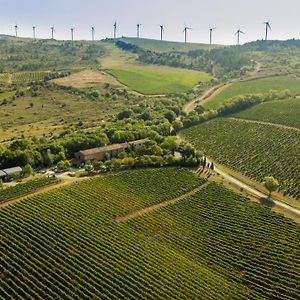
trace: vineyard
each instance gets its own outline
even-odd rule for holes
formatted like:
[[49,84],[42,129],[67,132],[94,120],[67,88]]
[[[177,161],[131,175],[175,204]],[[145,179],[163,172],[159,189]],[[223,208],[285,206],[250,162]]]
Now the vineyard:
[[[32,198],[0,211],[1,248],[0,267],[0,298],[9,299],[183,299],[283,299],[299,299],[299,268],[300,230],[299,226],[271,212],[268,208],[254,204],[215,184],[210,185],[187,201],[183,201],[142,218],[135,219],[123,224],[116,223],[113,218],[130,210],[182,193],[204,181],[181,169],[152,170],[127,172],[79,182]],[[173,178],[182,178],[178,183]]]
[[50,75],[52,73],[50,72],[46,72],[40,71],[42,72],[23,72],[13,73],[12,76],[12,82],[16,84],[20,84],[25,83],[36,81],[43,81],[45,77]]
[[30,180],[24,183],[21,183],[15,186],[0,190],[0,203],[8,201],[15,198],[24,196],[33,192],[37,190],[42,187],[58,182],[58,178],[48,177],[41,177],[41,178]]
[[256,106],[250,108],[232,116],[239,118],[268,122],[280,124],[293,127],[300,128],[300,99],[290,99],[288,100],[280,100],[262,103]]
[[263,181],[265,176],[273,176],[279,180],[281,191],[300,200],[300,165],[299,161],[300,145],[300,132],[292,129],[288,129],[277,127],[270,125],[265,125],[230,119],[217,119],[191,128],[183,131],[184,136],[197,147],[205,151],[205,153],[218,161],[218,162],[238,171],[259,181]]
[[208,109],[216,109],[220,106],[227,100],[235,96],[249,94],[254,94],[267,93],[271,90],[281,91],[287,89],[290,91],[293,96],[300,94],[300,80],[292,77],[284,76],[279,76],[277,77],[271,77],[265,78],[246,81],[241,81],[235,82],[231,84],[216,95],[203,104],[204,107]]
[[[241,285],[248,299],[299,299],[300,295],[299,285],[300,281],[300,226],[271,212],[268,208],[251,202],[215,184],[211,184],[187,201],[180,202],[176,205],[165,208],[153,215],[130,222],[129,227],[149,236],[154,236],[163,244],[166,240],[168,245],[174,249],[178,249],[182,254],[200,264],[207,266],[216,273],[231,279]],[[159,227],[159,235],[155,234]]]

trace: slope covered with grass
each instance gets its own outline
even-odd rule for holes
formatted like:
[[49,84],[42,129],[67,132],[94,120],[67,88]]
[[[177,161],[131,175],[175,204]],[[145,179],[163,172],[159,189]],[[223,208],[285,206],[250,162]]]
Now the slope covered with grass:
[[281,76],[277,77],[269,77],[265,78],[246,81],[241,81],[235,82],[229,85],[219,93],[211,98],[202,105],[208,109],[216,109],[222,105],[225,101],[235,96],[248,94],[252,94],[267,93],[271,90],[281,91],[287,89],[290,91],[293,96],[300,94],[300,80],[293,77],[287,76]]

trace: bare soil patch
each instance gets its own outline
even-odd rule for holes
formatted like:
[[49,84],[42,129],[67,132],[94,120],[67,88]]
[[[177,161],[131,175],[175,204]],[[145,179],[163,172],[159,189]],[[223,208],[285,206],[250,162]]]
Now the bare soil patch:
[[78,88],[85,88],[94,87],[100,84],[104,84],[107,83],[113,86],[119,87],[122,86],[121,84],[117,79],[103,71],[85,70],[70,75],[70,76],[65,77],[52,80],[53,83],[63,86]]

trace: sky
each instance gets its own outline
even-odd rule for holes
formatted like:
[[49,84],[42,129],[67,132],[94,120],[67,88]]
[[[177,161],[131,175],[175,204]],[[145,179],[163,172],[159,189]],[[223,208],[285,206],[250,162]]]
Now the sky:
[[36,33],[38,38],[49,38],[51,34],[50,27],[54,26],[56,30],[55,39],[71,39],[70,27],[75,27],[74,34],[75,39],[91,39],[91,26],[95,26],[97,39],[112,37],[113,33],[113,24],[117,20],[118,28],[118,36],[136,36],[136,24],[141,22],[141,37],[159,39],[159,25],[164,25],[165,29],[164,39],[174,41],[184,41],[183,29],[185,24],[193,29],[188,32],[188,42],[208,43],[209,39],[209,27],[216,27],[213,36],[214,43],[221,44],[236,44],[235,32],[240,28],[246,34],[241,36],[241,43],[262,39],[264,35],[264,21],[270,21],[272,28],[269,39],[283,39],[300,38],[300,0],[177,0],[173,1],[169,0],[83,0],[79,1],[65,0],[0,0],[0,33],[14,35],[14,25],[18,24],[19,28],[18,33],[21,37],[32,37],[32,26],[37,26]]

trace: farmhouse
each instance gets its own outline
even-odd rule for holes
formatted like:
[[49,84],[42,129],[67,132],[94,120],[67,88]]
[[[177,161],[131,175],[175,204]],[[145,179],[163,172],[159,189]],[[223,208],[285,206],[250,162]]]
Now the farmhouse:
[[9,177],[16,176],[20,175],[22,171],[22,168],[20,167],[12,167],[14,168],[9,168],[1,170],[0,171],[0,179],[8,179]]
[[118,153],[127,149],[129,149],[134,146],[137,145],[143,144],[149,140],[147,139],[140,139],[142,140],[138,140],[130,142],[118,144],[114,144],[106,146],[91,149],[80,151],[75,154],[75,158],[82,163],[86,163],[92,160],[104,160],[108,154],[111,157],[117,156]]

